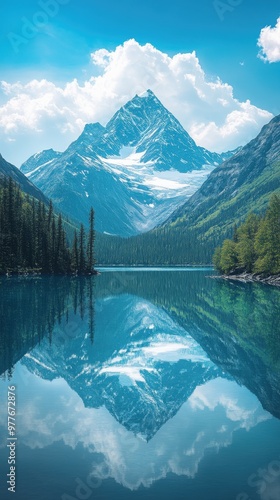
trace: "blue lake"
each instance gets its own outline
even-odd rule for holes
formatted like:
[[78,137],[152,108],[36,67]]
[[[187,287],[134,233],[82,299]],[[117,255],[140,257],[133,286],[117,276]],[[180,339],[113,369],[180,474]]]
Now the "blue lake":
[[6,500],[13,494],[6,489],[9,457],[7,415],[8,387],[15,386],[16,402],[16,498],[20,500],[143,499],[202,500],[280,500],[280,289],[260,284],[247,284],[211,279],[212,268],[122,269],[101,269],[102,275],[92,278],[43,277],[39,278],[1,278],[0,283],[0,405],[0,498]]

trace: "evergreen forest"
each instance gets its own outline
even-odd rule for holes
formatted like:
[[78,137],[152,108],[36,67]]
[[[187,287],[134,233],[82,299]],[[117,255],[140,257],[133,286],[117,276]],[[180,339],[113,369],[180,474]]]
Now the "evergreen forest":
[[221,246],[216,249],[213,260],[215,267],[221,272],[227,274],[235,272],[239,273],[242,272],[255,273],[267,275],[280,273],[280,197],[274,194],[271,198],[268,208],[263,216],[250,213],[244,223],[234,230],[234,234],[232,239],[226,239]]
[[23,192],[17,184],[10,178],[4,178],[0,187],[0,274],[25,273],[62,274],[90,274],[94,272],[94,242],[95,238],[94,225],[94,212],[91,207],[89,218],[89,229],[87,233],[82,223],[79,229],[74,231],[73,242],[71,246],[66,235],[65,222],[60,214],[55,213],[52,202],[47,206],[41,201],[36,200]]

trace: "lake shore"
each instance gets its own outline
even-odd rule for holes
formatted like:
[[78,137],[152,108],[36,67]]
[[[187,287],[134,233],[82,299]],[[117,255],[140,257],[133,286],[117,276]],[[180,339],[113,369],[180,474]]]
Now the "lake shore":
[[280,274],[274,275],[267,275],[255,273],[241,272],[243,273],[233,273],[228,275],[226,274],[221,275],[217,276],[209,276],[212,278],[220,278],[228,280],[232,280],[244,282],[256,282],[270,285],[275,286],[280,286]]

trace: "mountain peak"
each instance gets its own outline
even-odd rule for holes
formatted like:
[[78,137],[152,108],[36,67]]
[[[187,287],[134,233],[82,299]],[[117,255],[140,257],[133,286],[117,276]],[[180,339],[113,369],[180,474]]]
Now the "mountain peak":
[[163,111],[167,111],[159,99],[151,89],[147,89],[147,90],[139,94],[137,94],[129,101],[125,104],[124,108],[130,107],[132,105],[136,105],[137,107],[141,106],[142,107],[148,107],[155,108],[155,104],[158,107]]
[[140,94],[136,94],[137,96],[141,98],[145,98],[156,97],[156,96],[152,90],[150,89],[148,89]]

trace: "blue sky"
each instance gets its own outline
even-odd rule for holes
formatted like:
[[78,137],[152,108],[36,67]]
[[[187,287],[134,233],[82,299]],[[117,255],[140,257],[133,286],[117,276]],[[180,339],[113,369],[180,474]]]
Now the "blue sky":
[[[196,56],[208,82],[220,81],[230,85],[235,99],[242,103],[249,99],[253,105],[274,115],[280,113],[279,91],[280,73],[280,62],[266,62],[257,56],[260,48],[256,46],[261,30],[266,26],[274,27],[280,15],[279,1],[272,0],[268,3],[254,0],[200,0],[196,1],[178,0],[169,1],[145,0],[134,2],[126,0],[101,2],[85,0],[50,0],[49,8],[54,9],[53,14],[44,13],[43,6],[48,0],[34,1],[6,0],[1,3],[1,80],[10,85],[20,81],[22,87],[0,93],[0,105],[4,106],[12,99],[24,100],[25,90],[24,85],[31,81],[44,79],[60,89],[75,79],[82,86],[93,77],[104,74],[105,65],[92,65],[91,55],[95,50],[106,49],[113,52],[127,40],[135,39],[142,48],[147,42],[160,52],[172,57],[178,54],[196,52]],[[13,108],[10,103],[0,114],[1,137],[0,150],[10,155],[10,161],[23,159],[32,151],[32,133],[39,147],[50,147],[53,139],[55,148],[62,149],[75,138],[85,122],[98,120],[105,122],[110,118],[109,108],[105,111],[87,116],[82,113],[80,122],[77,110],[74,119],[76,124],[66,123],[70,133],[65,132],[65,122],[61,126],[63,130],[60,142],[57,133],[54,140],[47,130],[50,125],[50,112],[40,124],[34,108],[28,124],[23,120],[18,120],[16,126],[9,124],[7,115]],[[198,134],[199,124],[186,119],[185,127],[192,131],[196,141],[211,149],[211,141]],[[180,101],[172,104],[168,96],[173,90],[171,81],[166,80],[166,102],[163,92],[159,90],[161,100],[175,113]],[[112,106],[112,115],[128,95],[125,91],[121,97],[117,92],[116,104]],[[11,154],[16,141],[23,150],[22,154]],[[222,126],[222,116],[212,117],[217,126]],[[17,117],[22,112],[28,108],[19,106],[16,110]],[[260,118],[259,127],[269,118],[269,114]],[[231,146],[230,141],[225,141],[221,150]],[[204,116],[200,121],[201,126],[208,125]],[[218,145],[216,137],[212,142],[216,150]],[[255,136],[256,128],[251,127],[251,134]],[[35,31],[26,31],[27,21],[30,29]],[[236,141],[243,142],[237,134]],[[55,106],[65,105],[57,101]],[[245,134],[243,143],[250,135]],[[32,99],[36,98],[32,89]],[[182,117],[177,115],[182,122]]]

